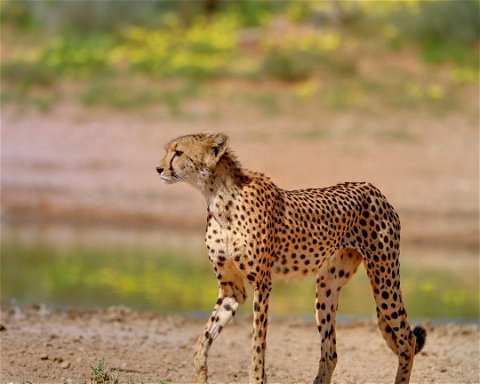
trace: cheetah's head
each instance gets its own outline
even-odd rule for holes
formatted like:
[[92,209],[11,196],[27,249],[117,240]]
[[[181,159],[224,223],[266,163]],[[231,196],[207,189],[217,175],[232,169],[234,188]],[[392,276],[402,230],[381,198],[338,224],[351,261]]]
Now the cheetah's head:
[[179,137],[168,143],[165,147],[166,152],[156,169],[159,174],[162,181],[167,184],[171,184],[180,181],[186,181],[194,185],[199,183],[201,179],[209,176],[226,150],[228,143],[228,137],[221,133],[217,134],[207,133],[198,133]]

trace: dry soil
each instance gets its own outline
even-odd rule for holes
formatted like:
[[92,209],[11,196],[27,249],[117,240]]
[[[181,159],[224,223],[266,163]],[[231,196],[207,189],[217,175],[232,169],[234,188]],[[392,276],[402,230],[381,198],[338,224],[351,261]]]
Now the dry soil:
[[[193,371],[192,360],[194,343],[203,326],[204,319],[162,315],[150,312],[136,312],[124,307],[113,307],[105,310],[61,312],[38,308],[24,310],[3,307],[1,322],[5,328],[1,333],[1,383],[75,383],[90,382],[90,367],[103,358],[108,367],[118,369],[122,384],[131,376],[137,383],[157,383],[161,380],[176,383],[190,383]],[[422,352],[416,356],[411,383],[479,383],[479,325],[436,325],[426,324],[428,331],[427,343]],[[333,379],[333,383],[392,383],[396,369],[396,357],[387,347],[374,322],[339,323],[337,333],[339,361]],[[311,383],[315,375],[319,352],[319,338],[313,319],[271,319],[269,326],[267,357],[267,373],[270,383]],[[247,383],[251,329],[251,319],[241,318],[232,320],[212,346],[209,359],[210,383]]]

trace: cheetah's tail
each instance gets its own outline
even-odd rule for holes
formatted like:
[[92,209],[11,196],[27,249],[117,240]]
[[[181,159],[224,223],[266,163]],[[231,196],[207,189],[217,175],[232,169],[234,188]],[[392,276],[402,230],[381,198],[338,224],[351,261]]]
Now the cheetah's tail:
[[413,332],[416,338],[415,354],[416,354],[421,351],[425,343],[427,334],[426,329],[420,326],[416,326],[413,330]]

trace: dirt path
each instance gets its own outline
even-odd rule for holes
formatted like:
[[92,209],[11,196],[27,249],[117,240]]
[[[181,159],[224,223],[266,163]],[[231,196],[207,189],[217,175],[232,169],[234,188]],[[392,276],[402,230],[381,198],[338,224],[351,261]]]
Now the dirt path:
[[[163,145],[175,136],[198,131],[225,131],[231,138],[231,145],[246,168],[267,173],[279,186],[289,189],[326,186],[345,181],[370,181],[384,192],[402,217],[402,240],[442,245],[478,247],[478,130],[474,115],[458,112],[437,116],[416,111],[414,115],[399,112],[378,116],[369,116],[351,111],[347,113],[302,110],[303,114],[283,113],[273,116],[258,115],[253,108],[240,112],[229,111],[215,119],[175,119],[153,110],[149,113],[93,110],[66,103],[58,105],[49,115],[32,111],[22,112],[10,105],[2,109],[2,145],[1,150],[2,222],[41,222],[101,224],[140,227],[192,228],[203,230],[205,217],[205,203],[199,193],[187,185],[163,186],[159,181],[154,167],[163,155]],[[311,125],[315,120],[322,135],[311,137]]]
[[[115,307],[107,310],[59,312],[42,309],[16,310],[7,307],[2,310],[1,323],[7,329],[1,332],[1,383],[79,383],[90,381],[90,367],[103,358],[109,368],[118,368],[122,384],[131,376],[136,382],[157,383],[161,380],[177,383],[189,383],[192,375],[192,353],[194,342],[203,325],[203,320],[177,316],[164,316],[148,312],[137,312],[124,308]],[[428,328],[429,333],[426,346],[415,361],[411,383],[479,383],[479,328],[475,325],[441,325]],[[334,377],[334,383],[392,383],[396,368],[396,358],[386,345],[373,321],[339,324],[337,333],[339,360]],[[268,339],[267,372],[270,383],[310,383],[315,375],[319,347],[317,331],[313,320],[297,319],[273,319],[270,323]],[[210,383],[247,383],[251,327],[249,319],[235,319],[224,331],[210,351]]]

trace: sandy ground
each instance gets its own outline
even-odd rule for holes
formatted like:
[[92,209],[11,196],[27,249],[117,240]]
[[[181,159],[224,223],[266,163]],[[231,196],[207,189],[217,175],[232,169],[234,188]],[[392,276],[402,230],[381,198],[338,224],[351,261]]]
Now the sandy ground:
[[[42,308],[19,311],[11,308],[3,308],[1,321],[5,329],[1,333],[1,383],[78,383],[90,381],[90,367],[103,358],[109,367],[119,369],[121,382],[126,382],[129,376],[137,382],[156,383],[161,380],[177,383],[191,383],[193,345],[203,325],[203,320],[144,312],[136,312],[124,307],[115,307],[104,310],[57,312]],[[433,326],[427,324],[429,334],[425,348],[416,358],[411,383],[479,383],[479,329],[477,325],[443,325]],[[337,333],[339,361],[333,379],[333,383],[392,383],[396,369],[396,357],[386,346],[374,322],[351,322],[338,325]],[[269,326],[267,357],[267,372],[270,383],[309,383],[314,379],[319,351],[319,341],[313,319],[272,319]],[[240,318],[232,321],[212,347],[209,361],[210,383],[247,383],[251,327],[249,318]]]

